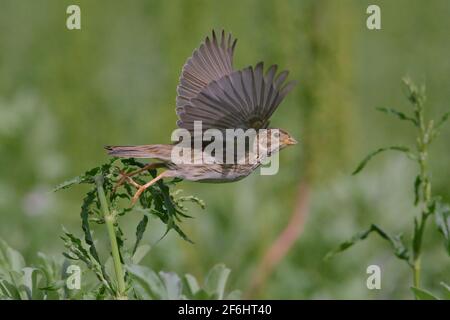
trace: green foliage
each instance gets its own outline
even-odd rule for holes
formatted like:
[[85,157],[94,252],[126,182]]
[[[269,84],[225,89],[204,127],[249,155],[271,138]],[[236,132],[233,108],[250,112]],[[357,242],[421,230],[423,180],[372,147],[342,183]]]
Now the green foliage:
[[371,159],[384,151],[393,150],[402,152],[417,163],[419,171],[414,182],[414,205],[420,209],[420,215],[414,218],[413,236],[409,246],[402,241],[402,235],[391,236],[376,225],[372,224],[370,228],[357,234],[330,253],[325,258],[329,258],[338,253],[344,251],[358,242],[366,239],[370,233],[375,232],[390,243],[396,257],[407,262],[412,269],[414,286],[411,288],[417,299],[424,300],[437,299],[430,293],[420,288],[420,275],[421,251],[426,223],[429,216],[434,215],[437,227],[444,238],[446,251],[450,257],[450,243],[449,239],[450,229],[450,207],[439,198],[432,196],[430,174],[427,167],[428,159],[428,148],[433,140],[439,133],[438,129],[449,117],[449,113],[444,114],[435,126],[433,120],[425,121],[424,104],[426,100],[424,85],[420,89],[408,79],[403,79],[407,92],[407,97],[412,106],[412,115],[390,108],[377,108],[382,112],[393,115],[399,119],[408,121],[413,124],[417,131],[416,147],[414,152],[409,147],[397,146],[381,148],[369,154],[357,167],[353,174],[360,173]]
[[[29,300],[51,300],[74,299],[110,299],[115,297],[109,292],[104,290],[104,286],[90,279],[83,282],[80,289],[68,289],[66,285],[67,276],[65,272],[69,264],[67,260],[55,260],[41,253],[36,266],[27,266],[21,254],[7,245],[4,241],[0,239],[0,299]],[[223,265],[215,265],[208,274],[202,287],[196,278],[189,274],[181,277],[172,272],[155,272],[149,268],[138,264],[141,260],[134,257],[126,266],[129,277],[129,299],[240,299],[240,291],[225,292],[225,288],[230,270]]]
[[[369,31],[364,24],[367,1],[287,1],[269,0],[189,1],[181,0],[161,1],[135,0],[131,6],[124,1],[109,1],[105,11],[105,1],[3,0],[0,12],[0,166],[0,236],[21,251],[27,261],[34,261],[39,250],[55,255],[61,247],[54,234],[61,224],[82,239],[77,215],[88,184],[60,194],[46,193],[57,183],[105,161],[102,144],[167,143],[175,126],[174,98],[180,71],[186,59],[212,27],[224,27],[238,38],[234,66],[240,68],[264,60],[266,67],[273,63],[290,70],[290,76],[300,82],[274,114],[272,125],[284,128],[301,142],[298,147],[280,153],[280,172],[274,177],[252,176],[238,183],[219,185],[187,183],[182,185],[187,195],[196,194],[208,202],[207,214],[182,223],[181,227],[196,244],[183,243],[173,232],[153,248],[150,260],[156,270],[187,270],[201,277],[216,261],[223,261],[233,269],[233,281],[238,288],[245,288],[259,258],[278,231],[283,230],[294,204],[298,182],[306,180],[312,189],[311,209],[301,239],[280,266],[280,272],[269,278],[258,298],[356,299],[383,298],[404,299],[411,291],[404,283],[404,269],[398,268],[395,259],[386,261],[390,271],[383,274],[384,289],[379,293],[354,284],[362,262],[383,256],[388,246],[373,239],[351,249],[352,259],[336,259],[324,265],[321,258],[331,248],[351,235],[348,230],[364,230],[373,222],[395,234],[408,218],[410,188],[391,188],[384,184],[392,178],[391,187],[410,180],[409,166],[400,166],[397,154],[385,154],[367,167],[368,171],[356,178],[342,176],[342,172],[352,171],[368,151],[367,147],[400,144],[410,129],[407,121],[397,122],[394,117],[385,123],[363,106],[386,106],[404,110],[398,95],[397,76],[407,69],[412,75],[426,79],[433,111],[439,117],[450,100],[448,63],[450,18],[448,0],[419,1],[401,0],[382,2],[383,31]],[[450,131],[445,130],[432,151],[433,190],[450,199],[447,174]],[[446,276],[444,255],[431,254],[424,270],[424,283],[437,283]],[[82,32],[69,32],[64,26],[66,5],[80,3],[82,14]],[[120,224],[128,239],[125,246],[133,246],[135,228],[141,215],[137,206]],[[141,244],[153,242],[161,233],[161,224],[148,216],[149,222]],[[47,205],[32,211],[24,210],[24,204],[36,189]],[[93,223],[90,227],[102,258],[105,250],[102,246],[103,226]],[[439,253],[441,243],[439,234],[426,240],[430,251]]]
[[[60,185],[54,190],[62,190],[81,183],[91,185],[91,189],[87,192],[81,207],[81,213],[82,229],[84,233],[84,241],[65,230],[62,237],[67,251],[64,255],[68,259],[83,262],[89,270],[95,274],[99,282],[97,289],[111,297],[120,299],[127,298],[151,299],[208,298],[222,299],[224,295],[225,285],[230,270],[221,265],[214,268],[209,274],[205,283],[205,290],[201,290],[194,285],[197,281],[191,276],[187,276],[184,292],[181,279],[175,274],[162,272],[158,274],[148,268],[138,264],[150,249],[150,246],[140,244],[148,224],[148,216],[156,216],[167,226],[165,234],[173,229],[186,241],[191,242],[178,224],[182,218],[190,218],[183,202],[192,202],[204,208],[204,202],[193,196],[178,197],[178,192],[170,193],[169,186],[176,184],[177,180],[166,183],[160,181],[155,185],[145,190],[139,198],[140,209],[135,212],[141,213],[142,217],[136,228],[134,245],[129,249],[124,248],[124,244],[126,240],[118,224],[118,218],[132,211],[133,207],[123,206],[124,201],[128,205],[135,192],[128,183],[120,183],[123,173],[130,173],[145,166],[133,159],[120,160],[113,159],[101,166],[89,170],[84,174]],[[109,232],[112,251],[112,260],[102,263],[97,250],[90,226],[91,223],[106,224]],[[157,176],[154,169],[134,177],[133,180],[141,185],[145,183],[143,179]],[[108,264],[114,264],[115,278],[108,270]],[[123,275],[122,264],[125,265],[126,271]]]
[[413,156],[409,149],[410,148],[399,146],[390,146],[392,147],[387,147],[381,148],[371,153],[367,156],[361,162],[357,167],[351,175],[355,175],[362,171],[369,161],[375,156],[385,151],[391,150],[398,151],[402,152],[408,155],[408,157],[412,158]]
[[236,299],[240,298],[240,291],[234,291],[226,293],[225,288],[230,270],[223,265],[216,265],[210,270],[204,282],[204,286],[202,288],[193,275],[187,274],[180,278],[177,274],[173,273],[161,272],[157,273],[146,267],[137,265],[130,265],[126,267],[134,283],[133,291],[136,298],[141,299],[220,299]]
[[436,207],[434,211],[435,221],[436,224],[438,229],[444,238],[444,244],[448,254],[450,257],[450,206],[439,201],[438,203],[437,201]]
[[417,288],[415,287],[411,287],[411,289],[413,292],[417,300],[439,300],[438,298],[426,290]]
[[[87,184],[91,186],[83,199],[80,216],[84,239],[79,238],[64,228],[62,238],[67,251],[62,254],[67,260],[58,263],[40,253],[40,264],[36,267],[27,267],[21,254],[8,246],[5,242],[0,241],[0,298],[9,299],[223,299],[227,297],[238,298],[239,294],[236,290],[226,295],[225,288],[230,271],[223,265],[217,265],[209,272],[202,289],[194,277],[188,274],[182,278],[174,273],[161,272],[157,273],[149,268],[138,264],[150,250],[150,245],[140,244],[149,221],[149,216],[155,216],[168,226],[166,233],[173,229],[185,240],[190,241],[178,225],[182,217],[190,217],[182,203],[190,201],[204,207],[204,202],[193,196],[177,197],[178,192],[173,195],[168,188],[177,182],[161,183],[148,189],[141,195],[139,213],[143,215],[136,228],[134,245],[128,249],[125,245],[126,239],[119,226],[118,218],[132,212],[133,208],[127,206],[134,192],[128,184],[117,185],[123,171],[128,173],[145,166],[132,159],[120,160],[121,167],[116,166],[118,159],[113,159],[104,165],[89,170],[84,174],[59,185],[55,190],[67,189],[77,184]],[[95,277],[83,283],[80,289],[68,290],[66,285],[68,261],[81,262]],[[110,237],[111,249],[111,256],[105,262],[100,258],[91,227],[93,223],[107,226]],[[155,176],[155,172],[152,170],[132,179],[141,184],[146,177]],[[122,274],[122,264],[126,271]]]
[[417,300],[442,300],[440,299],[450,300],[450,288],[446,283],[442,282],[440,283],[444,290],[444,294],[442,299],[432,293],[426,290],[415,287],[411,287],[412,292],[413,290],[414,295]]
[[59,285],[65,276],[59,263],[41,253],[38,254],[39,260],[35,266],[27,266],[23,257],[20,253],[7,245],[4,241],[0,239],[0,299],[30,300],[33,299],[58,299],[70,296],[67,291]]
[[417,119],[415,119],[412,117],[406,115],[402,112],[399,111],[395,109],[389,108],[379,107],[381,108],[377,108],[378,111],[393,115],[397,117],[401,120],[404,120],[412,122],[416,127],[419,125]]
[[403,242],[402,238],[402,234],[391,236],[386,232],[382,230],[379,226],[372,224],[369,229],[359,233],[355,235],[347,241],[340,244],[338,248],[328,253],[325,259],[327,260],[331,258],[336,254],[346,250],[358,242],[366,239],[371,233],[375,232],[381,237],[389,242],[394,250],[394,253],[399,259],[404,260],[409,262],[410,258],[410,253]]
[[[77,184],[86,184],[91,185],[91,190],[87,193],[82,205],[81,214],[83,230],[85,235],[85,241],[89,246],[89,250],[95,259],[97,256],[89,227],[89,222],[104,223],[104,219],[100,211],[100,204],[97,194],[97,189],[95,184],[95,180],[98,175],[104,177],[103,184],[107,199],[110,203],[111,209],[116,217],[122,217],[133,209],[130,204],[118,207],[124,203],[119,200],[124,199],[130,200],[135,192],[129,184],[123,184],[116,190],[114,190],[121,177],[120,172],[130,173],[145,166],[143,164],[132,159],[121,159],[113,158],[107,163],[101,166],[88,170],[82,175],[61,184],[54,189],[56,191],[68,188]],[[173,229],[184,239],[192,242],[182,230],[179,225],[182,219],[188,217],[187,210],[181,203],[188,201],[199,204],[204,209],[204,203],[200,200],[193,196],[185,197],[176,197],[177,193],[171,195],[168,188],[179,181],[175,179],[167,183],[160,181],[155,185],[145,190],[139,200],[140,206],[139,210],[134,210],[144,215],[138,226],[136,247],[145,230],[146,225],[144,216],[157,216],[167,227],[167,232]],[[140,184],[145,184],[145,180],[155,176],[156,170],[147,170],[149,171],[134,178],[135,181]]]

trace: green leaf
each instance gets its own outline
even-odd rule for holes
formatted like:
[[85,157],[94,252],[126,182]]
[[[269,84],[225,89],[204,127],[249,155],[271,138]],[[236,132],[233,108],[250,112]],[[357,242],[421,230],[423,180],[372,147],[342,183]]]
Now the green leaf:
[[331,259],[333,257],[337,254],[342,252],[346,250],[358,242],[359,242],[367,238],[368,235],[372,232],[372,228],[369,228],[369,229],[358,233],[353,236],[348,240],[344,242],[343,242],[335,249],[327,253],[324,259],[327,260]]
[[185,274],[183,278],[183,287],[186,291],[188,298],[193,298],[197,293],[200,289],[199,285],[195,277],[189,274]]
[[100,172],[104,173],[109,172],[110,169],[112,164],[118,159],[116,158],[110,158],[112,159],[108,162],[100,166],[91,169],[87,171],[83,174],[79,176],[75,177],[60,184],[53,189],[53,193],[54,192],[61,190],[66,189],[76,184],[89,183],[94,183],[94,179],[96,175]]
[[137,264],[141,262],[141,261],[147,254],[151,249],[151,246],[146,244],[138,246],[138,247],[135,251],[131,259],[131,260],[133,264]]
[[415,126],[418,126],[418,124],[417,120],[413,118],[408,116],[401,112],[391,108],[378,107],[377,110],[383,112],[387,114],[390,114],[395,116],[401,120],[404,120],[412,122]]
[[138,223],[135,234],[136,234],[136,240],[133,249],[133,254],[135,253],[137,249],[145,231],[148,223],[148,217],[145,215],[143,215],[143,217],[139,223]]
[[231,292],[227,295],[226,300],[240,300],[242,297],[242,292],[239,290],[235,290]]
[[377,233],[377,234],[390,243],[394,250],[394,254],[401,260],[405,260],[409,263],[410,254],[408,250],[403,243],[401,234],[395,236],[391,236],[381,229],[381,228],[374,224],[372,224],[369,229],[358,233],[348,240],[340,244],[336,249],[331,251],[326,255],[324,259],[328,260],[337,254],[346,250],[358,242],[364,240],[373,232]]
[[445,283],[446,282],[441,282],[440,284],[444,287],[447,292],[450,293],[450,286]]
[[445,292],[445,298],[446,300],[450,300],[450,286],[444,282],[440,282],[440,285],[444,288]]
[[162,272],[162,271],[158,273],[160,277],[163,281],[166,289],[167,295],[167,299],[170,300],[179,300],[183,297],[181,295],[182,291],[182,287],[181,280],[178,276],[178,275],[172,272]]
[[207,276],[205,283],[205,290],[212,296],[216,299],[221,300],[224,298],[225,288],[228,277],[230,273],[230,269],[226,268],[224,264],[218,264],[211,269]]
[[44,274],[41,270],[37,268],[25,267],[22,272],[23,272],[23,287],[27,293],[28,299],[35,300],[42,299],[44,293],[40,289],[40,283],[43,278]]
[[167,299],[168,295],[164,283],[156,273],[152,270],[146,267],[137,265],[130,265],[125,267],[130,275],[134,284],[134,288],[143,299]]
[[12,248],[4,241],[0,239],[0,278],[7,275],[11,271],[21,272],[25,265],[25,261],[22,255],[16,250]]
[[[26,299],[26,294],[24,297],[21,293],[21,291],[19,291],[19,287],[15,282],[11,281],[4,280],[0,280],[2,292],[3,295],[9,299],[18,300]],[[14,277],[11,273],[10,277],[12,278]]]
[[89,217],[90,207],[96,199],[97,194],[96,189],[92,189],[92,190],[88,192],[83,201],[80,214],[82,222],[82,229],[84,233],[85,237],[85,243],[89,246],[89,250],[91,254],[97,262],[101,264],[99,256],[94,243],[90,229],[89,221]]
[[422,183],[422,179],[421,179],[420,175],[418,175],[415,180],[414,185],[414,192],[415,196],[414,205],[417,206],[420,200],[420,188]]
[[101,170],[101,167],[97,167],[87,171],[82,175],[73,178],[60,184],[53,189],[53,192],[69,188],[70,187],[77,184],[88,183],[93,183],[95,175]]
[[163,237],[173,228],[182,238],[188,242],[193,243],[193,242],[182,230],[175,222],[177,218],[177,211],[175,207],[176,204],[173,201],[171,196],[169,192],[169,189],[160,179],[157,183],[163,196],[163,200],[165,211],[167,214],[167,218],[165,221],[167,228],[166,232]]
[[80,260],[85,263],[88,268],[95,274],[102,284],[108,289],[111,294],[114,294],[114,290],[109,277],[105,270],[104,265],[98,262],[83,245],[82,241],[72,234],[63,228],[64,234],[66,234],[60,238],[64,241],[65,246],[69,251],[62,254],[67,258],[73,260]]
[[411,289],[413,292],[417,300],[439,300],[438,298],[428,291],[424,290],[425,289],[420,289],[416,287],[411,287]]
[[69,180],[66,181],[56,186],[56,187],[51,191],[56,192],[60,190],[66,189],[72,186],[73,185],[82,183],[84,180],[84,176],[82,175],[83,176],[78,176]]
[[409,148],[401,146],[391,146],[389,147],[381,148],[371,153],[362,160],[358,166],[351,175],[355,175],[361,171],[373,157],[385,151],[391,150],[405,153],[410,158],[414,158],[414,155],[410,152]]
[[446,249],[448,255],[450,255],[450,206],[446,204],[440,203],[442,202],[437,202],[435,211],[434,212],[435,220],[436,226],[437,224],[438,229],[443,236],[444,238],[445,249]]
[[450,115],[450,111],[448,112],[446,112],[437,123],[435,127],[435,129],[437,129],[441,126],[449,119]]

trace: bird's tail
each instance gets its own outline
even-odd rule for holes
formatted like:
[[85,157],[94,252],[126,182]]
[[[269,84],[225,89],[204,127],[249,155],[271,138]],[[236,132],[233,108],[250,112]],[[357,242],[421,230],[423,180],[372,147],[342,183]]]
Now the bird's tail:
[[172,145],[154,144],[156,145],[146,145],[124,146],[104,146],[109,155],[117,157],[132,158],[152,158],[166,161],[170,161],[171,155]]

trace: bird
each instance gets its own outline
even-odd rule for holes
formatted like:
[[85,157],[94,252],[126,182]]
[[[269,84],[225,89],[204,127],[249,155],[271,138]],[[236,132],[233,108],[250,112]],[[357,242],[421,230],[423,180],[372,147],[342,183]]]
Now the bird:
[[[184,130],[193,134],[190,141],[184,143],[184,150],[192,151],[191,159],[199,156],[206,158],[205,150],[211,141],[201,141],[200,146],[195,144],[196,137],[205,138],[196,131],[196,124],[200,123],[202,134],[212,129],[223,133],[228,130],[254,130],[254,134],[245,143],[245,151],[238,162],[235,155],[232,162],[220,161],[224,159],[222,155],[217,156],[213,153],[211,157],[218,161],[181,163],[174,160],[174,149],[182,143],[121,146],[104,146],[110,156],[125,158],[143,158],[155,160],[137,171],[129,173],[121,172],[122,176],[117,185],[128,182],[138,189],[131,200],[134,205],[145,190],[161,179],[166,178],[178,178],[189,181],[214,183],[233,182],[244,178],[257,169],[266,158],[297,142],[286,130],[269,127],[269,119],[285,97],[296,86],[296,80],[285,83],[289,72],[285,70],[277,73],[278,68],[276,64],[270,66],[264,74],[264,62],[238,70],[233,69],[233,58],[237,40],[231,34],[222,30],[218,36],[213,29],[211,35],[206,38],[187,60],[183,66],[177,89],[176,104],[177,124],[178,130]],[[132,177],[144,171],[159,168],[166,169],[150,181],[142,185],[135,182]],[[221,144],[226,142],[226,138],[217,143]],[[225,150],[228,144],[223,144]],[[237,143],[234,136],[233,143]]]

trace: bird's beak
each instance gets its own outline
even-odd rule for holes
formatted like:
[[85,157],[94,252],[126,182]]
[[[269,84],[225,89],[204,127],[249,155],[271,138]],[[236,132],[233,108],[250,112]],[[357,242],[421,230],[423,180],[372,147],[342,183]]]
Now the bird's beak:
[[287,145],[294,145],[298,143],[297,140],[293,139],[295,138],[289,137],[286,142]]

